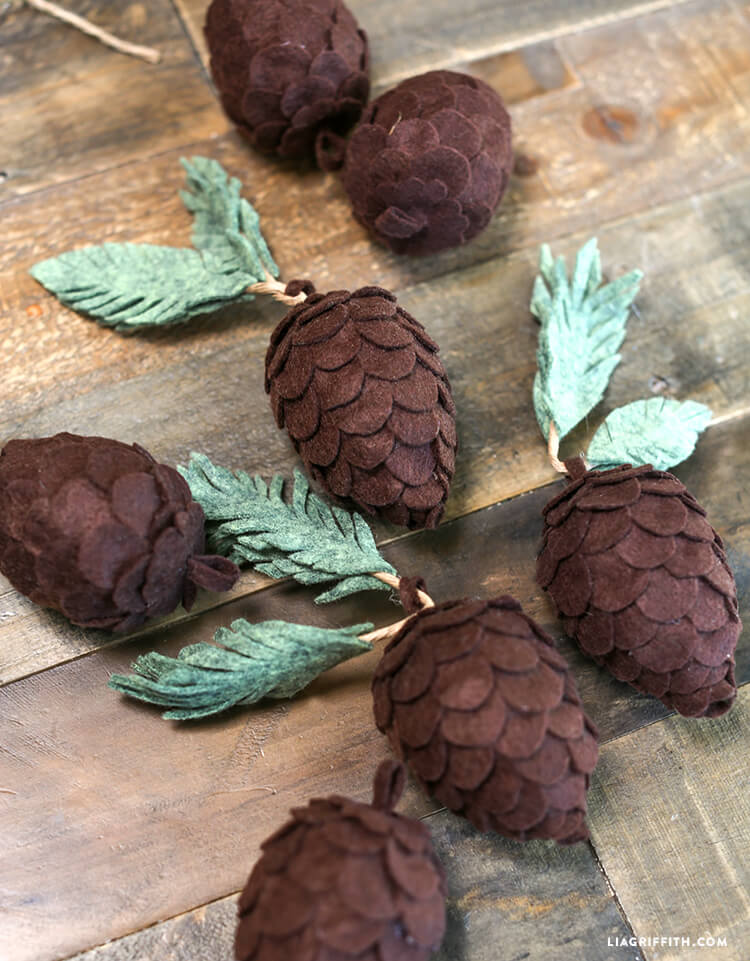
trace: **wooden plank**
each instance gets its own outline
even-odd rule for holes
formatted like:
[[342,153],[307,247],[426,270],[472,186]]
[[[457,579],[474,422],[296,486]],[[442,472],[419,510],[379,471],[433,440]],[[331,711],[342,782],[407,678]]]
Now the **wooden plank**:
[[[392,0],[383,0],[376,4],[363,0],[348,0],[347,4],[370,39],[373,86],[378,87],[388,86],[407,76],[431,69],[459,69],[464,62],[558,36],[571,30],[581,31],[675,6],[681,0],[581,0],[574,4],[550,4],[540,0],[508,0],[500,4],[489,0],[470,0],[459,7],[447,0],[438,0],[427,5],[411,5]],[[208,0],[174,0],[206,65],[209,53],[202,32]]]
[[[274,426],[263,391],[263,362],[269,330],[282,309],[272,304],[229,310],[211,322],[180,332],[163,332],[135,340],[104,331],[47,301],[45,309],[70,326],[56,329],[50,316],[33,319],[38,337],[29,343],[30,332],[6,327],[14,359],[6,374],[7,400],[0,399],[0,419],[8,436],[41,436],[65,429],[138,441],[168,463],[185,463],[191,449],[201,449],[220,463],[268,475],[278,471],[289,476],[296,461],[285,434]],[[750,256],[750,180],[703,198],[698,208],[688,200],[598,230],[607,272],[618,274],[646,259],[648,275],[607,400],[607,408],[658,392],[701,400],[712,406],[717,417],[731,417],[745,406],[750,389],[750,371],[743,359],[750,351],[750,279],[742,265]],[[538,328],[526,307],[535,270],[536,250],[528,250],[406,289],[399,294],[403,305],[423,321],[441,345],[456,397],[461,448],[447,515],[452,518],[549,482],[552,477],[530,403]],[[7,681],[73,657],[109,641],[105,634],[77,630],[0,588],[0,678]],[[248,574],[234,594],[249,592],[267,581]],[[569,255],[587,236],[579,233],[554,248]],[[396,529],[377,526],[379,539],[395,536]],[[58,351],[50,350],[46,335],[57,339]],[[204,605],[221,603],[222,598],[204,598]],[[44,345],[53,356],[47,369]],[[594,412],[591,429],[602,416]]]
[[[85,949],[240,889],[259,844],[289,807],[315,795],[338,791],[368,797],[373,767],[389,748],[372,723],[369,684],[378,651],[335,668],[291,702],[237,711],[216,719],[181,727],[162,721],[156,710],[118,697],[104,685],[112,671],[125,671],[133,658],[155,646],[153,638],[121,644],[4,687],[0,693],[0,742],[3,759],[2,787],[13,794],[0,794],[0,836],[13,840],[0,853],[9,961],[44,961]],[[551,491],[541,490],[389,546],[388,556],[403,573],[423,573],[434,598],[513,593],[532,616],[560,637],[546,597],[541,596],[532,576],[542,508]],[[750,494],[734,481],[750,469],[750,418],[711,429],[694,457],[679,471],[726,537],[744,605],[750,586]],[[398,616],[384,595],[354,597],[325,610],[312,607],[311,592],[294,585],[280,584],[164,632],[159,649],[173,654],[186,643],[209,639],[216,627],[240,616],[255,620],[278,617],[336,626],[368,617],[380,625]],[[638,694],[589,663],[565,640],[560,647],[570,660],[585,704],[606,741],[668,714],[662,703]],[[435,809],[432,803],[412,788],[404,802],[403,810],[419,816]],[[747,631],[738,653],[739,680],[750,681],[750,646]]]
[[[574,956],[582,961],[609,961],[613,957],[606,942],[631,936],[589,845],[564,848],[538,841],[520,845],[499,836],[478,834],[468,823],[444,811],[428,818],[436,852],[446,869],[448,888],[446,935],[433,961],[546,961],[549,957]],[[192,961],[205,956],[221,961],[232,957],[237,897],[233,895],[80,955],[70,961]],[[643,961],[637,948],[628,953],[629,961]]]
[[[748,788],[747,756],[750,749],[750,687],[743,688],[732,711],[720,720],[699,723],[675,716],[603,746],[590,794],[592,836],[599,858],[637,935],[676,939],[645,946],[644,955],[666,961],[681,961],[692,953],[707,961],[746,961],[750,939],[750,795]],[[698,938],[714,939],[697,946]],[[689,937],[692,950],[681,939]]]
[[216,101],[199,60],[169,0],[152,0],[148,4],[117,0],[101,4],[78,0],[75,11],[119,36],[156,47],[163,55],[160,65],[152,65],[118,53],[65,24],[21,3],[3,12],[3,56],[0,65],[0,168],[5,175],[0,184],[0,201],[174,147],[175,145],[223,133],[230,126]]

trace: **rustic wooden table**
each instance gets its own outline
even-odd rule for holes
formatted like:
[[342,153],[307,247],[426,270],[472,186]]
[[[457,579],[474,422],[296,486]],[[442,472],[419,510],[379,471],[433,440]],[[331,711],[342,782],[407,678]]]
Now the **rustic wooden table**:
[[[191,448],[250,472],[289,474],[296,462],[287,437],[274,427],[262,385],[263,352],[282,308],[272,302],[225,310],[185,328],[126,338],[65,310],[28,275],[33,262],[85,244],[119,239],[185,246],[191,226],[178,198],[181,155],[214,156],[243,181],[285,277],[311,276],[322,290],[375,282],[388,286],[441,344],[458,406],[461,453],[446,519],[438,531],[413,534],[377,527],[387,557],[406,573],[422,572],[436,598],[512,592],[556,637],[562,634],[533,577],[542,508],[555,486],[530,406],[537,329],[528,308],[540,241],[567,255],[597,233],[608,276],[639,265],[647,274],[606,406],[658,393],[709,403],[715,418],[693,457],[678,470],[727,541],[743,604],[750,581],[750,115],[750,5],[739,0],[579,0],[351,1],[372,42],[375,91],[429,67],[463,68],[491,82],[511,106],[519,164],[504,203],[486,231],[467,247],[427,259],[401,260],[373,244],[353,219],[335,175],[292,173],[252,153],[230,127],[210,84],[201,29],[207,0],[70,0],[67,5],[124,37],[161,48],[165,59],[156,67],[121,55],[27,7],[0,2],[0,440],[69,430],[138,441],[167,463],[184,463]],[[107,677],[153,646],[172,653],[236,618],[299,617],[329,625],[394,618],[388,600],[360,598],[314,610],[310,591],[246,572],[230,597],[203,597],[190,617],[182,612],[125,640],[73,628],[63,618],[36,608],[0,578],[0,868],[0,955],[4,961],[121,961],[230,959],[236,897],[264,839],[296,803],[335,791],[366,799],[375,763],[390,751],[372,723],[369,683],[377,652],[332,670],[294,701],[238,711],[212,721],[179,727],[106,688]],[[750,957],[750,646],[746,635],[738,649],[739,698],[731,714],[717,721],[686,721],[608,677],[561,638],[588,711],[600,726],[603,744],[590,795],[591,842],[568,849],[481,835],[410,787],[401,809],[426,818],[448,871],[450,902],[443,961],[674,959],[745,961]],[[675,938],[673,944],[620,945],[630,937]],[[681,941],[714,938],[698,950]]]

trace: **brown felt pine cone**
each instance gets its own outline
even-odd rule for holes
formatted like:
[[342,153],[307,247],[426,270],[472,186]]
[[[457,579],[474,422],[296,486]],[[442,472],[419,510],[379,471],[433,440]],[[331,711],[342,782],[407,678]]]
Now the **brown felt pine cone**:
[[[266,386],[278,426],[285,426],[311,477],[332,495],[351,498],[361,509],[410,528],[436,526],[442,514],[454,472],[456,444],[455,409],[447,376],[438,355],[438,348],[418,322],[399,306],[393,294],[381,287],[366,287],[350,292],[309,293],[307,301],[293,307],[273,332],[266,359]],[[292,281],[286,291],[299,291],[304,282]]]
[[620,680],[662,700],[667,706],[687,716],[716,717],[728,711],[735,699],[734,652],[741,628],[734,577],[728,565],[721,538],[706,519],[706,512],[673,474],[644,466],[587,471],[580,458],[566,462],[572,482],[545,507],[544,544],[537,563],[537,578],[555,602],[567,632],[576,639],[583,650]]
[[388,736],[398,756],[406,760],[427,791],[452,811],[463,815],[482,831],[491,830],[521,841],[540,837],[568,844],[587,839],[586,792],[598,755],[597,730],[584,713],[572,674],[550,637],[507,595],[493,600],[452,601],[422,611],[406,624],[386,648],[372,680],[376,726]]
[[356,218],[397,254],[427,255],[465,243],[486,227],[507,186],[512,166],[510,118],[499,95],[484,82],[464,74],[439,69],[406,80],[371,103],[348,143],[342,177]]
[[306,807],[292,810],[292,819],[261,845],[263,854],[256,864],[241,895],[238,908],[240,917],[235,940],[235,956],[240,961],[424,961],[442,940],[445,924],[445,883],[443,869],[433,851],[429,831],[420,821],[399,815],[391,810],[402,792],[405,769],[394,762],[383,762],[376,773],[373,804],[360,803],[337,795],[310,801]]
[[195,598],[196,585],[215,591],[229,590],[240,573],[226,558],[204,555],[204,515],[201,506],[192,500],[189,487],[175,469],[157,463],[144,449],[108,439],[61,433],[49,438],[9,441],[0,454],[0,570],[16,588],[37,604],[58,610],[78,625],[126,632],[149,618],[171,612],[180,602],[188,609]]
[[358,118],[369,94],[367,38],[341,0],[213,0],[206,15],[205,33],[211,56],[211,71],[226,111],[255,149],[297,161],[315,157],[324,162],[327,138],[341,136]]

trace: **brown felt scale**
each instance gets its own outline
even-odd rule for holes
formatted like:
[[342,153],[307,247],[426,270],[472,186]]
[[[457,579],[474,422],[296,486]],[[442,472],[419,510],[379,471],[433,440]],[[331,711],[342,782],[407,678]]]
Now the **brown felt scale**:
[[667,706],[687,716],[716,717],[728,711],[735,698],[734,653],[741,628],[734,577],[728,565],[721,538],[708,522],[705,511],[673,474],[646,466],[587,471],[580,458],[565,462],[572,479],[566,488],[545,507],[544,544],[537,563],[538,583],[552,595],[567,632],[577,640],[583,651],[618,678],[663,701]]
[[587,839],[586,793],[598,753],[597,731],[583,710],[572,674],[550,637],[526,614],[511,596],[487,601],[452,601],[421,611],[402,628],[386,649],[373,678],[375,722],[430,794],[451,810],[463,815],[481,830],[492,830],[521,841],[536,838],[553,839],[564,845]]
[[486,227],[508,184],[512,165],[510,118],[499,95],[485,83],[465,74],[440,70],[407,79],[368,106],[348,143],[342,177],[357,219],[381,241],[397,253],[416,255],[430,254],[465,243]]
[[224,107],[241,132],[256,149],[296,161],[323,156],[326,137],[342,135],[357,119],[369,95],[367,38],[346,6],[339,0],[212,0],[206,15],[205,34],[211,55],[210,68]]
[[226,558],[204,554],[204,512],[177,471],[158,462],[141,447],[113,440],[62,433],[48,438],[9,441],[0,454],[0,570],[19,591],[39,605],[59,610],[75,624],[117,631],[133,630],[148,618],[170,613],[180,602],[189,610],[199,586],[216,592],[230,589],[239,575],[239,569]]
[[448,378],[438,355],[438,347],[415,319],[399,306],[394,295],[380,286],[315,294],[311,285],[295,280],[286,287],[288,292],[308,291],[307,300],[293,307],[273,332],[266,359],[266,386],[277,423],[287,430],[311,477],[333,496],[350,498],[363,510],[411,528],[436,526],[443,512],[454,471],[456,446],[455,410]]
[[290,820],[261,845],[262,852],[238,901],[239,920],[235,940],[235,956],[240,961],[424,961],[439,944],[444,933],[446,887],[443,869],[432,848],[429,830],[419,821],[393,812],[404,786],[404,768],[398,763],[386,760],[377,770],[372,805],[337,796],[311,800],[306,807],[292,809]]

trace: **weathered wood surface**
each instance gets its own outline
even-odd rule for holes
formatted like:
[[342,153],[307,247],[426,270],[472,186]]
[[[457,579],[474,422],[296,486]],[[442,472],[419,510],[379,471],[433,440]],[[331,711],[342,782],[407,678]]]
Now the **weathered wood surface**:
[[[732,711],[722,719],[697,724],[675,716],[603,746],[590,793],[592,837],[604,870],[636,932],[653,936],[680,936],[676,943],[657,945],[644,953],[661,961],[679,961],[693,954],[711,961],[746,961],[750,942],[750,797],[746,751],[750,743],[750,687],[743,688]],[[725,938],[725,946],[708,940],[703,947],[688,950],[680,938],[690,938],[694,946],[699,938]]]
[[[335,176],[291,171],[252,154],[229,127],[198,56],[206,0],[157,0],[153,3],[71,1],[70,6],[127,38],[161,47],[166,58],[158,68],[128,59],[29,9],[0,9],[0,340],[4,364],[0,401],[0,440],[67,429],[137,439],[167,462],[184,462],[191,447],[248,471],[289,473],[295,462],[285,436],[274,428],[262,389],[262,361],[268,336],[282,309],[269,303],[225,311],[184,329],[125,339],[63,309],[27,275],[32,263],[76,246],[111,239],[186,245],[190,222],[179,201],[179,155],[214,155],[245,182],[285,276],[311,275],[322,289],[376,282],[389,286],[440,342],[459,406],[462,451],[445,527],[416,536],[377,526],[388,557],[405,573],[423,572],[435,597],[513,592],[552,633],[560,632],[532,576],[549,473],[529,402],[537,330],[527,308],[540,241],[569,255],[596,230],[609,277],[638,265],[648,274],[605,407],[659,392],[711,403],[719,420],[679,472],[727,539],[744,609],[750,584],[750,496],[743,481],[750,467],[750,118],[750,9],[744,2],[587,0],[577,3],[510,2],[350,3],[372,38],[375,91],[426,67],[466,68],[503,92],[511,107],[519,164],[508,195],[487,231],[463,249],[411,262],[376,247],[354,220]],[[190,618],[181,613],[114,647],[104,633],[80,631],[16,595],[0,578],[0,682],[28,676],[0,690],[0,920],[3,961],[54,961],[118,937],[85,961],[229,959],[234,900],[264,837],[295,803],[336,790],[367,798],[374,763],[389,750],[372,724],[368,686],[377,653],[339,667],[298,698],[181,729],[106,689],[107,676],[156,644],[172,653],[235,617],[304,619],[334,625],[370,617],[382,624],[399,615],[382,594],[316,610],[308,591],[247,573],[227,598],[203,597]],[[747,841],[748,686],[728,719],[700,724],[669,718],[663,705],[611,680],[563,640],[583,697],[605,740],[590,816],[595,845],[570,851],[479,837],[410,787],[402,809],[429,818],[451,885],[449,929],[440,961],[641,957],[637,948],[610,948],[607,939],[667,927],[731,935],[730,946],[700,958],[745,958],[747,868],[740,860]],[[738,648],[738,679],[750,682],[748,632]],[[643,961],[681,955],[644,947]],[[661,762],[644,773],[643,756]]]
[[[15,838],[14,848],[0,853],[0,876],[9,895],[5,928],[14,947],[8,961],[45,961],[104,941],[238,889],[263,837],[277,825],[280,813],[312,796],[336,791],[367,798],[374,764],[389,751],[372,723],[369,684],[378,651],[337,667],[293,701],[234,711],[219,719],[181,726],[162,721],[156,710],[121,698],[105,686],[110,672],[127,670],[130,660],[155,646],[151,637],[115,646],[10,685],[0,691],[0,742],[4,756],[3,787],[17,793],[0,796],[0,836]],[[542,489],[390,546],[388,558],[405,573],[423,573],[435,598],[511,593],[556,636],[560,636],[546,597],[541,596],[533,577],[541,508],[552,492]],[[743,600],[747,596],[750,573],[750,494],[730,483],[734,472],[750,470],[750,420],[744,419],[711,429],[696,454],[679,473],[707,506],[718,529],[727,534]],[[314,609],[310,592],[292,584],[280,584],[165,631],[158,649],[173,654],[186,643],[209,639],[215,628],[237,617],[303,619],[333,626],[368,617],[380,624],[395,619],[396,611],[384,596],[352,598],[331,608]],[[614,681],[564,642],[560,646],[573,665],[584,703],[607,741],[667,715],[663,704]],[[435,806],[413,789],[401,807],[414,814],[427,814]],[[737,660],[740,681],[750,681],[750,649],[743,639]]]
[[[160,50],[163,59],[157,66],[120,54],[64,24],[22,3],[5,5],[0,23],[0,169],[4,175],[0,184],[0,200],[73,179],[182,144],[224,133],[230,126],[216,102],[182,24],[169,0],[110,0],[106,3],[79,0],[69,8],[126,40],[145,43]],[[43,204],[48,213],[57,207]],[[44,231],[56,231],[49,222]]]

